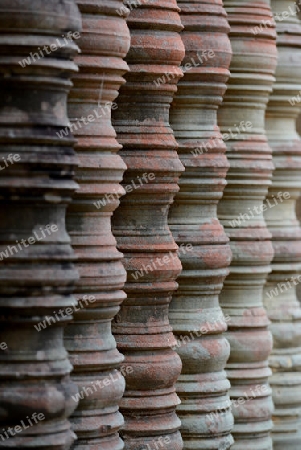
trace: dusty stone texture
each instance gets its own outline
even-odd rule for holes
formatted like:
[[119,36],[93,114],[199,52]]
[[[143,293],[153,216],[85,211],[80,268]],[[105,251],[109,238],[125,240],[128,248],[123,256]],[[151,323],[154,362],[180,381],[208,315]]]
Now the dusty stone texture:
[[[273,389],[273,398],[275,406],[273,437],[274,450],[295,450],[300,449],[301,435],[301,308],[296,296],[296,286],[301,282],[301,232],[300,225],[296,218],[295,207],[301,188],[301,140],[296,131],[296,120],[300,110],[300,101],[292,99],[300,93],[301,85],[301,22],[294,13],[294,1],[272,1],[273,14],[281,13],[282,20],[277,20],[277,47],[279,56],[273,92],[270,98],[266,115],[266,126],[269,143],[272,148],[275,169],[267,200],[271,204],[278,196],[278,206],[266,209],[265,218],[271,234],[275,254],[272,265],[272,273],[269,275],[265,290],[265,305],[272,323],[271,328],[274,340],[274,346],[270,361],[273,374],[270,382]],[[283,18],[284,10],[287,14]]]
[[123,302],[120,313],[115,317],[113,330],[119,349],[125,356],[125,365],[133,367],[133,372],[126,377],[126,390],[121,403],[121,411],[126,422],[122,432],[126,450],[156,449],[165,450],[182,450],[182,439],[179,431],[180,423],[175,411],[179,401],[175,388],[176,381],[181,371],[181,360],[172,348],[175,343],[168,317],[168,312],[171,296],[177,287],[176,279],[181,271],[181,265],[177,253],[177,247],[169,230],[167,220],[169,207],[178,188],[178,178],[183,168],[176,151],[177,146],[169,121],[169,108],[182,72],[179,67],[184,55],[184,49],[179,33],[182,28],[178,8],[174,0],[150,0],[135,7],[129,4],[131,12],[127,20],[131,35],[131,47],[126,59],[131,71],[126,76],[126,83],[121,89],[117,100],[118,108],[113,113],[113,124],[117,132],[118,141],[124,146],[120,153],[128,168],[124,175],[123,186],[127,192],[113,218],[113,233],[117,240],[117,248],[124,253],[124,264],[128,274],[125,289],[128,298]]
[[[182,423],[181,429],[185,450],[205,449],[210,450],[229,449],[233,441],[231,434],[233,423],[228,392],[230,385],[224,370],[231,349],[223,334],[227,327],[218,299],[231,259],[229,240],[217,218],[217,205],[222,196],[228,164],[225,154],[226,148],[217,124],[217,110],[222,101],[230,73],[231,49],[228,33],[230,29],[221,1],[210,2],[201,0],[190,2],[178,1],[181,19],[184,29],[181,35],[186,51],[182,64],[184,76],[179,82],[171,110],[170,121],[179,145],[178,153],[186,171],[179,180],[180,189],[170,210],[169,225],[179,248],[179,255],[184,269],[178,279],[179,287],[173,297],[170,309],[170,319],[177,342],[176,350],[181,358],[183,366],[176,388],[182,403],[177,410]],[[188,245],[192,245],[185,252],[181,249]]]
[[[301,197],[300,195],[296,203],[296,214],[299,221],[300,223],[301,219]],[[301,135],[301,114],[299,114],[296,125],[299,136]],[[297,297],[300,303],[301,299],[301,283],[298,283],[296,290]],[[300,13],[299,16],[300,18]]]
[[129,68],[123,60],[130,46],[130,37],[125,18],[117,13],[124,4],[119,0],[76,0],[83,17],[83,29],[79,43],[81,54],[76,58],[80,71],[73,78],[74,85],[69,98],[69,115],[77,143],[75,148],[79,158],[79,168],[76,173],[76,180],[80,184],[72,205],[68,208],[67,227],[72,239],[72,244],[78,259],[76,264],[81,278],[75,291],[81,307],[74,316],[74,322],[67,327],[65,340],[74,368],[72,377],[83,397],[71,419],[78,438],[74,448],[80,450],[122,450],[123,444],[118,432],[123,425],[123,418],[119,411],[119,404],[124,391],[125,381],[119,370],[123,357],[117,349],[111,330],[111,322],[125,297],[122,289],[127,275],[121,261],[122,255],[116,248],[116,242],[111,231],[111,216],[119,204],[119,197],[125,193],[120,184],[126,166],[117,152],[121,147],[116,140],[116,134],[111,123],[111,109],[116,107],[115,101],[120,85],[125,82],[122,76]]
[[[66,113],[67,95],[71,87],[70,76],[78,69],[73,61],[78,49],[74,41],[65,42],[63,37],[68,31],[75,32],[81,28],[80,14],[74,1],[66,0],[31,1],[3,0],[0,4],[0,79],[0,143],[1,163],[0,182],[1,192],[0,249],[2,253],[0,265],[0,405],[0,448],[68,450],[75,437],[67,419],[77,405],[71,398],[78,391],[70,379],[71,364],[63,344],[63,328],[71,316],[58,321],[54,313],[76,304],[72,289],[78,276],[72,263],[74,256],[65,227],[65,210],[77,185],[73,180],[74,170],[77,164],[72,136],[59,139],[56,133],[69,122]],[[17,161],[4,167],[4,160],[8,161],[9,155],[18,155]],[[23,67],[20,63],[24,57],[29,61]]]
[[[226,0],[224,3],[231,29],[230,34],[233,56],[230,68],[231,74],[223,103],[218,114],[218,122],[227,142],[227,155],[230,166],[223,198],[218,207],[218,215],[229,236],[233,258],[230,268],[230,273],[225,282],[220,301],[224,313],[231,316],[226,336],[230,343],[231,353],[226,368],[231,385],[230,393],[235,424],[233,432],[235,450],[272,450],[271,435],[273,406],[268,378],[271,373],[268,364],[268,358],[272,348],[272,336],[268,329],[269,321],[263,305],[263,289],[267,276],[271,270],[270,265],[273,255],[271,237],[263,217],[263,203],[270,185],[273,167],[271,149],[268,144],[265,132],[265,110],[272,87],[277,59],[275,27],[268,0],[250,2],[243,0]],[[269,26],[260,26],[266,21],[270,22]]]

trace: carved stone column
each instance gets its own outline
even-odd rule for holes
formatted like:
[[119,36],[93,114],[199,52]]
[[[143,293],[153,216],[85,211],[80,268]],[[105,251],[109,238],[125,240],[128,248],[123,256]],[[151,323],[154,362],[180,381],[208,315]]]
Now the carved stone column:
[[0,147],[1,161],[0,184],[1,188],[0,253],[0,417],[0,448],[68,450],[75,437],[67,419],[77,405],[71,397],[77,393],[76,387],[70,380],[71,365],[63,343],[63,327],[72,316],[61,319],[55,314],[62,308],[72,309],[75,299],[72,294],[73,286],[78,276],[72,263],[74,257],[65,227],[65,212],[71,196],[77,185],[73,180],[74,168],[78,163],[73,150],[73,136],[59,138],[57,133],[69,123],[66,114],[67,95],[71,86],[70,76],[77,69],[73,61],[78,49],[72,33],[78,33],[81,25],[79,13],[74,1],[50,0],[46,1],[2,0],[0,6],[0,78]]
[[131,47],[127,57],[131,72],[126,77],[127,82],[121,89],[117,108],[113,115],[113,122],[119,141],[123,146],[121,154],[128,168],[123,179],[123,185],[127,193],[121,200],[121,204],[113,218],[113,231],[120,249],[125,255],[124,263],[127,273],[127,282],[125,286],[127,297],[115,319],[114,332],[120,351],[125,355],[125,363],[133,368],[133,372],[127,376],[125,394],[121,403],[121,410],[125,419],[125,426],[122,432],[126,450],[156,449],[165,450],[182,450],[182,440],[179,431],[180,423],[175,411],[179,401],[175,391],[175,383],[181,371],[181,360],[171,348],[175,343],[168,317],[169,303],[177,285],[175,281],[181,270],[181,265],[176,253],[177,247],[168,228],[167,218],[169,207],[178,188],[178,178],[183,168],[176,151],[177,145],[169,124],[169,107],[176,89],[177,82],[182,73],[178,67],[184,56],[184,49],[179,33],[182,27],[175,0],[168,0],[164,3],[156,1],[145,2],[131,12],[127,21],[131,32]]
[[265,305],[272,323],[271,328],[274,340],[274,349],[269,361],[273,372],[270,382],[273,390],[273,398],[275,406],[273,438],[274,450],[300,450],[301,434],[301,308],[296,296],[296,286],[301,282],[301,230],[295,211],[296,202],[301,190],[301,141],[296,131],[296,121],[301,105],[300,91],[301,87],[301,24],[295,13],[294,1],[282,1],[271,1],[277,24],[277,45],[279,56],[276,72],[276,78],[266,114],[266,124],[268,139],[273,151],[273,161],[276,169],[273,174],[272,185],[269,189],[265,218],[272,237],[273,246],[275,254],[272,266],[272,273],[269,275],[265,290]]
[[[296,203],[296,214],[299,221],[300,223],[301,221],[301,197],[300,195]],[[300,137],[301,133],[301,115],[300,112],[296,123],[296,128],[299,135]],[[301,283],[298,283],[296,287],[296,294],[299,301],[300,303],[301,301]],[[301,16],[300,12],[298,16],[301,17]],[[301,107],[301,102],[300,103],[300,109]],[[301,97],[300,96],[300,101],[301,101]]]
[[171,304],[170,318],[177,341],[177,351],[183,362],[182,373],[177,384],[177,390],[182,402],[177,411],[183,424],[181,429],[185,450],[208,449],[228,449],[234,441],[230,433],[233,425],[228,392],[230,385],[224,370],[231,348],[222,333],[227,327],[218,299],[231,259],[229,240],[217,218],[217,205],[222,196],[228,164],[225,154],[226,148],[217,125],[217,110],[225,93],[231,57],[231,46],[227,35],[230,29],[221,1],[211,2],[199,0],[192,3],[184,0],[177,3],[181,9],[181,18],[184,29],[181,35],[186,51],[183,63],[184,76],[180,81],[172,106],[170,119],[179,147],[179,156],[186,169],[180,180],[180,190],[170,211],[169,222],[173,235],[180,248],[192,244],[193,250],[179,253],[184,270],[179,278],[179,288],[173,296]]
[[[227,145],[227,155],[230,166],[223,198],[218,207],[218,216],[225,228],[230,240],[233,257],[229,273],[219,300],[225,314],[231,317],[226,335],[231,345],[231,354],[226,367],[231,384],[230,392],[235,423],[233,434],[235,442],[233,450],[272,450],[272,443],[270,433],[272,426],[271,418],[273,407],[268,378],[271,372],[268,366],[268,358],[272,348],[272,337],[268,329],[269,321],[263,305],[263,288],[268,274],[271,270],[270,265],[273,255],[271,236],[267,229],[263,216],[263,203],[270,185],[273,167],[271,151],[265,133],[265,110],[272,87],[277,58],[275,36],[275,29],[268,0],[249,2],[245,0],[226,0],[224,3],[231,28],[230,34],[233,56],[230,68],[231,74],[223,104],[218,113],[219,124]],[[269,21],[270,26],[260,27],[264,22]]]
[[[116,250],[116,242],[111,231],[111,216],[119,204],[119,197],[125,193],[120,184],[126,166],[117,152],[121,147],[116,140],[116,134],[111,123],[111,110],[116,108],[114,101],[117,96],[120,85],[126,81],[121,76],[129,69],[123,59],[129,49],[130,38],[125,19],[118,14],[118,10],[123,4],[121,0],[76,0],[83,18],[83,31],[79,43],[82,53],[77,59],[80,71],[73,79],[74,85],[69,98],[69,115],[71,119],[71,128],[78,140],[76,149],[80,162],[76,177],[80,187],[71,206],[68,210],[67,225],[78,260],[77,265],[81,277],[76,292],[80,307],[66,331],[66,345],[70,353],[71,360],[74,365],[73,380],[77,383],[81,397],[79,405],[72,418],[74,429],[78,437],[75,448],[79,450],[122,450],[123,444],[118,432],[124,421],[119,411],[119,404],[124,391],[125,381],[119,370],[123,357],[117,349],[111,330],[111,322],[125,297],[122,289],[127,275],[121,262],[122,254]],[[127,371],[121,371],[126,376]]]

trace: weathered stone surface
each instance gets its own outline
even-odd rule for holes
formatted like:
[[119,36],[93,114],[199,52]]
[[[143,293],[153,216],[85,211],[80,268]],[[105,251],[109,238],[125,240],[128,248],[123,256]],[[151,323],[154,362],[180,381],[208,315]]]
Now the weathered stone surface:
[[116,134],[111,123],[111,109],[116,107],[114,101],[117,96],[120,85],[126,81],[121,77],[128,69],[127,65],[122,59],[127,53],[130,43],[129,31],[124,17],[118,14],[118,10],[123,5],[121,0],[76,0],[83,17],[83,31],[79,44],[82,53],[77,59],[80,71],[73,79],[74,85],[69,98],[69,115],[71,119],[71,128],[78,140],[76,150],[79,157],[79,168],[76,173],[76,179],[81,186],[68,210],[67,225],[78,260],[77,265],[81,278],[77,286],[76,295],[81,306],[75,315],[73,323],[67,327],[65,341],[74,367],[73,380],[77,383],[82,399],[72,418],[74,429],[78,437],[75,448],[79,450],[122,450],[123,444],[118,432],[124,421],[119,411],[119,404],[124,391],[125,384],[124,379],[119,370],[123,357],[117,349],[111,330],[111,322],[125,296],[122,290],[127,275],[121,261],[122,254],[116,250],[116,242],[111,231],[111,220],[112,214],[119,204],[119,197],[125,193],[119,183],[126,167],[117,152],[121,147],[116,140]]
[[[295,124],[300,108],[300,99],[293,99],[301,92],[301,24],[296,15],[293,1],[272,1],[273,14],[283,20],[277,20],[277,47],[279,56],[273,92],[270,98],[266,115],[266,126],[269,143],[273,151],[273,160],[275,167],[273,174],[272,185],[269,189],[265,218],[269,229],[272,234],[272,241],[275,254],[272,265],[272,270],[265,288],[265,305],[272,323],[271,328],[274,340],[274,346],[270,361],[273,374],[270,381],[273,391],[273,398],[275,406],[273,437],[274,450],[286,449],[293,450],[300,449],[301,434],[301,308],[296,296],[296,287],[301,280],[301,231],[299,223],[296,219],[295,207],[301,188],[301,140],[297,133]],[[278,205],[270,209],[269,204],[273,204],[276,198]]]
[[[273,253],[270,234],[263,218],[263,203],[270,185],[273,167],[271,151],[265,134],[264,123],[265,110],[272,87],[277,59],[274,25],[268,0],[249,2],[242,0],[226,0],[224,3],[231,28],[230,34],[233,56],[230,67],[231,75],[223,104],[219,110],[218,121],[227,143],[227,155],[230,166],[223,198],[218,207],[218,215],[230,239],[233,258],[230,268],[230,273],[225,282],[220,301],[224,314],[231,316],[226,335],[231,347],[231,354],[226,367],[231,384],[230,394],[235,423],[233,434],[235,442],[233,450],[272,450],[270,432],[272,425],[271,418],[273,407],[268,379],[271,372],[268,366],[268,358],[272,348],[272,337],[268,329],[269,321],[263,306],[263,287],[269,272]],[[271,26],[259,27],[264,21],[270,21]]]
[[230,433],[233,425],[228,392],[230,385],[224,369],[231,350],[222,332],[226,330],[226,321],[219,305],[218,297],[231,260],[230,242],[217,218],[217,204],[222,196],[228,164],[225,154],[226,148],[217,125],[217,110],[225,93],[231,57],[231,46],[227,34],[230,30],[221,1],[210,2],[201,0],[190,2],[178,1],[181,12],[181,19],[184,29],[181,35],[186,51],[182,64],[184,76],[179,82],[171,110],[170,121],[179,145],[178,153],[186,171],[180,178],[180,190],[170,211],[169,222],[173,235],[180,249],[191,244],[185,253],[181,250],[179,254],[184,269],[178,279],[179,288],[173,296],[170,309],[170,318],[177,341],[176,349],[182,360],[183,368],[177,384],[177,391],[182,402],[177,409],[182,423],[181,429],[185,450],[209,450],[228,449],[234,441]]
[[168,228],[167,218],[169,207],[178,188],[178,176],[184,170],[176,151],[177,145],[169,124],[169,107],[176,89],[177,82],[182,73],[179,67],[184,55],[184,49],[179,33],[182,28],[175,0],[152,0],[132,9],[128,19],[131,36],[131,47],[127,57],[130,73],[126,75],[126,84],[121,88],[118,100],[118,108],[113,114],[113,124],[123,148],[120,152],[128,168],[123,179],[123,186],[127,192],[113,218],[113,230],[119,248],[124,254],[124,262],[128,277],[125,287],[127,297],[114,321],[114,333],[119,349],[125,356],[125,366],[132,366],[133,372],[126,377],[126,391],[121,403],[121,410],[126,421],[122,433],[126,450],[154,449],[167,450],[182,450],[182,440],[179,432],[180,422],[175,411],[179,401],[175,389],[175,383],[181,371],[181,361],[172,347],[175,343],[168,317],[169,302],[177,286],[175,281],[181,270],[181,266],[177,253],[177,247]]
[[77,393],[76,387],[70,380],[71,365],[63,343],[63,328],[71,316],[61,320],[57,312],[76,303],[71,291],[78,276],[72,263],[74,257],[65,227],[65,210],[77,185],[72,178],[77,161],[73,148],[73,136],[59,139],[56,133],[68,123],[66,112],[67,94],[71,87],[70,76],[77,69],[73,61],[78,49],[75,41],[66,39],[67,32],[77,32],[81,26],[80,16],[74,1],[50,0],[46,1],[2,0],[0,6],[0,80],[0,145],[1,163],[0,180],[1,194],[0,199],[2,212],[0,223],[1,246],[0,279],[0,421],[1,425],[0,448],[68,450],[75,437],[68,420],[76,405],[71,397]]
[[[299,221],[300,223],[301,221],[301,196],[300,196],[297,201],[296,204],[296,214]],[[299,114],[296,124],[296,128],[299,135],[300,137],[301,133],[301,114]],[[301,283],[298,283],[296,287],[296,294],[299,301],[300,303],[301,299]],[[301,9],[300,12],[298,16],[301,17]],[[301,95],[300,97],[300,108],[301,106]]]

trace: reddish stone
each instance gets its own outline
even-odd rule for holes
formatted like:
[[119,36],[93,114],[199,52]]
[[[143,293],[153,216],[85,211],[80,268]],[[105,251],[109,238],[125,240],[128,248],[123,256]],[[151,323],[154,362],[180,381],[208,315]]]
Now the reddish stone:
[[[65,210],[77,185],[72,179],[77,161],[73,150],[73,136],[59,138],[57,133],[69,123],[66,114],[67,95],[71,85],[69,76],[78,69],[72,61],[78,50],[76,42],[63,39],[67,32],[76,32],[81,28],[80,15],[74,2],[57,0],[40,1],[2,0],[0,6],[1,50],[0,54],[1,100],[0,112],[1,194],[1,222],[0,305],[0,405],[0,448],[68,450],[75,437],[67,419],[77,405],[71,398],[78,392],[69,375],[71,366],[63,344],[63,327],[71,316],[61,320],[54,314],[76,303],[72,293],[77,274],[72,263],[74,257],[65,227]],[[8,162],[10,154],[19,157],[3,168],[4,161]]]
[[[231,317],[228,331],[226,335],[230,343],[231,353],[226,369],[231,383],[231,396],[235,423],[233,434],[235,442],[233,450],[272,450],[272,443],[270,433],[272,426],[271,418],[273,407],[268,379],[271,372],[268,366],[268,357],[272,349],[272,338],[268,329],[269,321],[263,306],[263,287],[270,269],[270,262],[273,256],[271,237],[263,218],[262,207],[271,179],[273,167],[270,147],[267,142],[264,126],[264,114],[273,83],[277,57],[274,25],[268,1],[247,2],[243,0],[226,0],[224,4],[227,12],[231,29],[230,34],[233,56],[230,68],[231,74],[223,104],[219,111],[219,124],[226,140],[228,160],[230,164],[224,196],[218,207],[218,215],[229,236],[233,258],[230,268],[230,274],[226,280],[219,300],[225,314]],[[271,26],[261,27],[264,21],[270,21]],[[257,34],[256,25],[261,31]]]
[[296,121],[301,105],[300,91],[301,85],[301,22],[294,14],[294,1],[273,1],[272,6],[273,13],[283,20],[277,20],[277,47],[279,56],[276,72],[276,81],[273,86],[273,92],[270,98],[266,115],[266,126],[269,143],[273,151],[273,160],[275,167],[271,186],[267,197],[265,217],[269,229],[272,234],[272,241],[275,254],[272,265],[272,270],[265,288],[265,305],[272,323],[271,328],[274,340],[274,346],[270,361],[270,367],[274,371],[270,381],[273,391],[273,398],[275,406],[273,437],[273,450],[300,450],[301,436],[301,311],[300,304],[296,296],[296,288],[301,280],[301,229],[296,217],[295,208],[301,189],[301,140],[296,131]]
[[121,88],[118,100],[118,108],[113,114],[113,122],[119,141],[123,146],[121,154],[128,168],[124,175],[123,186],[127,193],[121,200],[121,204],[113,218],[113,231],[120,250],[125,254],[124,262],[128,277],[125,287],[127,298],[115,319],[114,332],[120,351],[125,355],[125,365],[133,367],[133,372],[126,377],[126,391],[121,403],[121,410],[125,419],[125,426],[122,432],[126,450],[156,449],[165,450],[182,450],[182,440],[179,432],[180,422],[176,415],[175,409],[179,401],[175,391],[175,383],[181,371],[181,360],[171,348],[175,343],[168,317],[169,302],[177,286],[175,281],[181,270],[181,265],[176,253],[177,247],[168,228],[167,218],[169,207],[178,188],[177,182],[183,167],[176,153],[176,142],[169,124],[169,107],[176,89],[177,82],[182,73],[178,66],[185,55],[179,32],[182,28],[175,0],[160,1],[152,0],[132,9],[128,22],[131,33],[131,47],[127,57],[131,72],[126,75],[127,84]]
[[182,434],[185,450],[205,449],[209,450],[228,449],[233,443],[231,432],[233,423],[228,392],[230,385],[224,370],[230,351],[230,346],[222,334],[227,327],[218,299],[231,259],[229,240],[217,218],[217,205],[222,196],[228,164],[225,154],[226,148],[217,125],[217,110],[225,93],[231,57],[231,46],[227,34],[230,30],[221,1],[208,2],[200,0],[193,2],[179,1],[182,22],[185,28],[181,35],[186,51],[182,64],[184,76],[180,81],[172,106],[170,119],[179,147],[179,156],[186,170],[180,179],[180,190],[170,211],[169,222],[173,235],[179,247],[179,256],[183,265],[183,273],[178,277],[179,287],[171,302],[170,317],[177,343],[176,349],[182,360],[183,368],[176,389],[183,403],[177,408],[182,424]]
[[76,149],[80,162],[76,177],[80,187],[72,204],[68,209],[67,226],[72,238],[72,244],[78,258],[77,265],[81,278],[77,286],[76,295],[82,308],[75,314],[73,323],[68,326],[65,340],[74,368],[73,379],[77,384],[82,397],[78,408],[71,419],[78,438],[75,448],[79,450],[121,450],[123,445],[118,432],[124,420],[119,412],[119,404],[124,391],[125,384],[124,379],[119,370],[123,357],[116,348],[116,343],[111,332],[111,322],[125,296],[122,290],[126,278],[126,274],[121,261],[122,255],[116,248],[116,242],[111,231],[111,217],[119,202],[119,197],[125,193],[119,184],[126,166],[117,152],[121,147],[115,139],[116,134],[111,124],[111,104],[113,109],[120,85],[126,81],[121,77],[128,69],[127,65],[122,59],[127,53],[130,43],[129,32],[124,18],[117,13],[122,4],[122,0],[77,0],[83,19],[83,31],[79,43],[82,53],[77,59],[80,71],[73,79],[74,85],[69,100],[69,114],[71,118],[71,127],[78,140]]

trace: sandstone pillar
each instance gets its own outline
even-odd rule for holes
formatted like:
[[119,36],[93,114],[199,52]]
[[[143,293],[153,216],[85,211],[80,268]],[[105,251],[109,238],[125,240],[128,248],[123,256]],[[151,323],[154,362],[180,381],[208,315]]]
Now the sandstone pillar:
[[75,299],[72,294],[74,284],[78,276],[72,263],[74,257],[65,227],[65,212],[71,196],[78,185],[72,180],[77,161],[73,148],[73,136],[58,138],[59,131],[68,125],[66,113],[67,96],[71,86],[70,76],[77,69],[73,61],[78,49],[73,33],[78,33],[81,25],[80,16],[74,1],[49,0],[45,2],[40,0],[2,0],[0,6],[1,49],[0,62],[0,94],[1,212],[0,228],[1,238],[0,287],[1,296],[0,305],[0,405],[0,448],[68,450],[75,437],[67,419],[77,405],[71,398],[77,392],[76,387],[70,380],[71,365],[63,343],[63,327],[72,316],[61,319],[57,312],[75,305]]
[[270,382],[273,390],[273,399],[275,405],[273,439],[274,450],[296,450],[300,448],[301,436],[301,308],[296,296],[296,286],[301,282],[301,230],[295,211],[296,202],[301,190],[301,141],[296,131],[296,121],[301,105],[300,91],[301,87],[301,25],[292,1],[272,1],[272,7],[277,26],[277,47],[279,55],[276,76],[266,115],[266,126],[269,143],[273,151],[273,161],[275,169],[266,204],[265,218],[272,237],[273,246],[275,254],[272,265],[272,270],[265,288],[265,305],[272,323],[271,328],[274,340],[274,346],[270,361],[270,366],[273,372]]
[[[271,418],[273,407],[268,379],[271,372],[268,366],[268,358],[272,348],[272,337],[268,329],[269,321],[263,305],[263,288],[268,274],[271,270],[270,265],[273,255],[271,236],[267,229],[263,216],[263,203],[270,185],[273,168],[271,150],[266,139],[264,118],[268,97],[271,92],[277,58],[276,52],[275,29],[268,0],[249,2],[245,0],[226,0],[224,3],[231,29],[230,34],[233,56],[230,67],[231,75],[223,104],[219,111],[219,122],[227,147],[227,155],[230,166],[223,198],[218,207],[218,215],[229,237],[233,256],[229,275],[225,282],[220,301],[224,314],[231,317],[226,335],[231,345],[231,354],[226,367],[231,384],[231,398],[235,424],[233,432],[235,450],[272,450],[270,431],[272,427]],[[261,27],[267,20],[271,26]]]
[[[301,219],[301,196],[299,196],[297,201],[296,204],[296,214],[299,221],[300,223]],[[297,120],[296,125],[297,132],[300,137],[301,133],[301,115],[300,112]],[[301,301],[301,283],[298,283],[296,289],[296,294],[299,301],[300,303]],[[300,108],[301,106],[301,96],[300,98]],[[301,17],[300,13],[298,16]]]
[[121,147],[115,139],[116,135],[111,123],[111,109],[116,107],[115,99],[121,84],[125,81],[122,76],[128,69],[123,59],[129,48],[130,38],[125,18],[117,12],[123,5],[121,0],[76,0],[83,17],[83,29],[80,41],[81,54],[77,59],[80,71],[73,79],[74,85],[69,98],[69,115],[71,119],[71,128],[77,138],[76,150],[79,157],[79,168],[75,175],[80,187],[68,210],[67,225],[77,257],[77,265],[81,278],[77,286],[76,295],[79,301],[73,323],[67,327],[65,341],[74,367],[73,380],[77,383],[81,397],[79,405],[72,418],[74,429],[78,437],[75,448],[79,450],[122,450],[123,444],[118,432],[124,420],[119,412],[119,404],[124,391],[125,382],[122,374],[127,375],[127,368],[119,370],[123,357],[117,349],[111,330],[111,322],[125,296],[122,289],[126,278],[126,274],[121,261],[122,254],[116,250],[116,242],[111,231],[111,217],[119,202],[119,197],[125,192],[119,184],[126,166],[117,152]]
[[176,0],[159,1],[149,0],[133,7],[128,19],[131,36],[131,47],[127,57],[130,73],[126,75],[127,83],[121,88],[117,108],[113,114],[113,124],[123,148],[120,152],[128,168],[123,179],[123,186],[127,192],[113,218],[113,230],[119,248],[124,254],[124,263],[128,274],[125,289],[127,297],[114,321],[114,334],[120,350],[125,356],[125,365],[133,367],[133,372],[127,375],[125,394],[121,403],[121,410],[125,419],[125,426],[122,432],[126,450],[154,449],[167,450],[182,450],[182,439],[179,431],[180,423],[175,411],[179,401],[175,389],[175,383],[181,371],[181,361],[172,347],[175,343],[168,317],[169,303],[177,285],[175,281],[181,270],[181,265],[177,255],[177,247],[168,228],[167,218],[170,205],[178,188],[178,178],[183,168],[176,151],[177,145],[169,124],[169,107],[176,89],[177,82],[182,73],[179,67],[184,55],[184,50],[179,33],[182,29]]
[[[217,218],[217,205],[222,196],[228,164],[225,154],[226,148],[217,125],[217,110],[225,93],[231,57],[231,46],[227,35],[230,29],[221,1],[211,2],[201,0],[190,2],[180,0],[178,4],[181,9],[181,19],[184,29],[181,35],[186,51],[182,64],[184,76],[180,81],[172,106],[170,119],[179,147],[178,152],[186,171],[180,178],[180,190],[170,211],[169,222],[173,235],[180,249],[179,254],[184,270],[178,279],[179,287],[171,303],[170,318],[177,341],[176,349],[182,360],[183,368],[176,389],[182,401],[177,410],[183,425],[181,429],[185,450],[210,449],[228,449],[234,441],[230,433],[233,425],[228,392],[230,385],[224,370],[230,351],[230,346],[222,334],[226,329],[226,321],[220,308],[218,299],[231,259],[229,240]],[[181,250],[190,245],[186,252]]]

